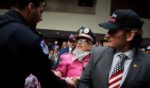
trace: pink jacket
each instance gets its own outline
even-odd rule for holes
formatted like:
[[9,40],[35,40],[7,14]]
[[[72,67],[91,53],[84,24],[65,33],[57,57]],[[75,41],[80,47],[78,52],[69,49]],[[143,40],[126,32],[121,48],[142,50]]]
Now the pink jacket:
[[63,78],[64,77],[80,77],[84,68],[85,68],[89,61],[90,57],[90,55],[88,55],[85,57],[84,57],[83,61],[79,61],[79,60],[72,61],[72,57],[74,57],[74,55],[70,53],[64,53],[66,54],[62,54],[60,58],[62,58],[59,60],[61,60],[60,64],[58,66],[57,70],[61,72]]

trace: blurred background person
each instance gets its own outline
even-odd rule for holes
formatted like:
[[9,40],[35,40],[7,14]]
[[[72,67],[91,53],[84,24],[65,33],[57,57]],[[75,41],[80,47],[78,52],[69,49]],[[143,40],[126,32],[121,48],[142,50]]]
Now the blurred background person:
[[105,34],[104,39],[103,38],[102,42],[103,40],[102,45],[108,47],[109,45],[109,41],[108,41],[110,36],[107,34]]
[[61,48],[61,49],[69,47],[68,46],[68,45],[67,41],[63,41]]
[[150,54],[150,44],[148,47],[147,45],[145,52],[148,54]]
[[56,41],[58,40],[54,41],[53,49],[55,50],[57,50],[55,49],[60,50],[60,46],[58,45],[58,41]]
[[70,34],[69,38],[68,39],[67,45],[69,46],[66,47],[61,49],[59,55],[60,56],[65,53],[69,53],[67,52],[72,53],[73,49],[74,51],[75,45],[76,35]]
[[51,50],[49,53],[49,58],[51,62],[51,67],[52,69],[56,69],[56,68],[59,63],[59,53],[58,49],[54,48],[56,49]]

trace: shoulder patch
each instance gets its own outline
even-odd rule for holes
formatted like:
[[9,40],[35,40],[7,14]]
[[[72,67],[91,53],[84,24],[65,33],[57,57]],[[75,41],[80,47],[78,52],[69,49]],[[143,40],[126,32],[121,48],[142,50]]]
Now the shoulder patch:
[[46,44],[42,39],[41,44],[42,50],[44,54],[48,54],[49,52],[48,46]]

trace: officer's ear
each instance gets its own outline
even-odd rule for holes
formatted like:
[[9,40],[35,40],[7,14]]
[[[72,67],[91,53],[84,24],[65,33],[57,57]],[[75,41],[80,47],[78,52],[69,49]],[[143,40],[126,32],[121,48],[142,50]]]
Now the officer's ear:
[[35,7],[33,3],[29,3],[27,6],[27,8],[29,12],[34,12],[32,11],[36,8]]

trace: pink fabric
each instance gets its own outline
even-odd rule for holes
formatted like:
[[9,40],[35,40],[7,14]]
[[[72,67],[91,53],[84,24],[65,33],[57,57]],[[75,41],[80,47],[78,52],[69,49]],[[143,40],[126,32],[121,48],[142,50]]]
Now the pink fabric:
[[79,61],[77,60],[73,62],[72,59],[73,56],[74,58],[73,54],[69,53],[64,53],[66,54],[62,54],[60,58],[62,59],[60,59],[61,61],[57,69],[59,71],[62,73],[62,77],[80,77],[82,73],[83,69],[84,68],[85,68],[88,63],[90,56],[91,55],[87,55],[84,59],[83,61]]

